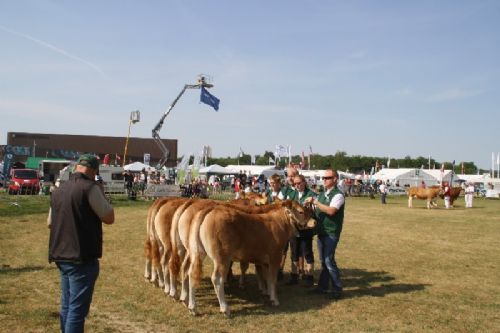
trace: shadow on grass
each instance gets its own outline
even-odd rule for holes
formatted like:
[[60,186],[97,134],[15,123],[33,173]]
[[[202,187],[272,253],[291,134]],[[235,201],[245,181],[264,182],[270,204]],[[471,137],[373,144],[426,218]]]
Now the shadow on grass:
[[[262,295],[258,289],[255,274],[248,274],[245,289],[239,289],[237,280],[233,280],[225,288],[226,299],[234,316],[264,316],[279,313],[288,313],[301,312],[306,310],[325,307],[333,302],[343,302],[330,299],[324,295],[312,295],[308,293],[309,288],[301,284],[292,286],[287,286],[282,282],[278,284],[278,296],[280,303],[280,307],[272,307],[268,298]],[[388,294],[403,293],[409,293],[423,290],[429,285],[421,284],[397,283],[395,277],[384,271],[369,271],[362,269],[343,269],[341,273],[344,286],[343,300],[362,297],[383,297]],[[203,304],[209,304],[218,308],[219,305],[210,279],[204,279],[197,290],[197,299],[201,302],[199,309],[203,312]],[[314,278],[317,282],[319,271]]]
[[0,274],[18,274],[22,273],[33,272],[43,270],[50,268],[51,267],[43,266],[31,266],[15,267],[11,267],[8,265],[1,264],[3,265],[0,265]]

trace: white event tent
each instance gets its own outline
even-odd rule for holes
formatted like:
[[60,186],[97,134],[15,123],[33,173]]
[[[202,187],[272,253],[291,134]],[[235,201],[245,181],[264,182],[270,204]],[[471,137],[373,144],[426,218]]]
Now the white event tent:
[[240,170],[241,171],[248,175],[250,172],[250,175],[255,176],[259,176],[262,174],[266,177],[268,178],[275,173],[279,175],[284,175],[284,170],[276,169],[274,165],[265,166],[259,165],[229,165],[225,168],[233,169],[236,170],[239,175]]
[[234,175],[239,173],[239,171],[238,170],[227,167],[223,167],[219,165],[215,164],[199,169],[199,173],[201,174],[205,174],[226,175]]
[[[439,169],[432,169],[400,168],[399,169],[383,168],[370,177],[376,180],[388,181],[392,186],[399,182],[399,186],[418,186],[423,180],[427,186],[440,185],[442,180],[450,182],[452,174],[451,170],[444,170],[443,174]],[[455,174],[452,181],[457,183],[458,178]]]
[[141,169],[145,169],[147,171],[151,171],[156,170],[155,168],[140,162],[134,162],[130,164],[124,166],[124,170],[132,172],[139,172],[143,170]]

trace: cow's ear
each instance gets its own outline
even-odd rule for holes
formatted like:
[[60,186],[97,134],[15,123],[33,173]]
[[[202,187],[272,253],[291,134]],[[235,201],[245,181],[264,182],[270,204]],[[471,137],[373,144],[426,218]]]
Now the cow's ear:
[[293,214],[291,210],[292,209],[290,209],[286,207],[285,208],[285,212],[289,218],[293,218]]

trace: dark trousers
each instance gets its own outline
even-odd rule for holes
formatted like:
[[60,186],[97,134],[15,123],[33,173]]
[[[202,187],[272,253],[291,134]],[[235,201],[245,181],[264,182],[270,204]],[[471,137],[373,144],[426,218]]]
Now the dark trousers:
[[318,235],[317,245],[322,267],[318,283],[318,289],[323,289],[321,290],[327,291],[329,287],[329,283],[331,280],[334,293],[335,292],[342,292],[342,288],[343,288],[339,270],[336,263],[335,258],[335,253],[337,245],[339,241],[339,237],[335,235]]
[[93,261],[79,264],[68,262],[58,262],[57,265],[60,271],[61,285],[61,299],[60,322],[61,332],[66,333],[79,333],[84,331],[85,318],[88,314],[92,298],[95,283],[99,273],[99,262],[97,259]]
[[305,236],[294,237],[290,240],[291,254],[291,258],[292,262],[298,262],[299,257],[303,256],[305,260],[308,264],[314,264],[314,257],[312,249],[312,242],[313,234]]

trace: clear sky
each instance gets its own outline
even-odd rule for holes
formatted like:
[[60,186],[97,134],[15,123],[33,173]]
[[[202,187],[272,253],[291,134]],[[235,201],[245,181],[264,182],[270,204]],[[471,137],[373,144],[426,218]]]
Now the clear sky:
[[5,144],[8,131],[90,135],[127,136],[129,112],[140,109],[142,121],[132,126],[132,137],[150,137],[152,129],[185,84],[194,84],[199,73],[210,74],[215,86],[209,91],[221,100],[219,112],[199,102],[199,90],[188,90],[168,117],[160,133],[161,138],[179,139],[179,155],[199,152],[205,144],[212,147],[214,157],[236,156],[241,147],[246,154],[261,154],[275,149],[275,144],[291,145],[293,154],[307,153],[310,145],[314,153],[333,154],[339,150],[355,155],[403,157],[431,156],[439,162],[472,161],[486,170],[491,167],[491,152],[500,152],[500,1],[461,0],[425,1],[189,1],[70,1],[23,0],[1,2],[0,17],[0,144]]

